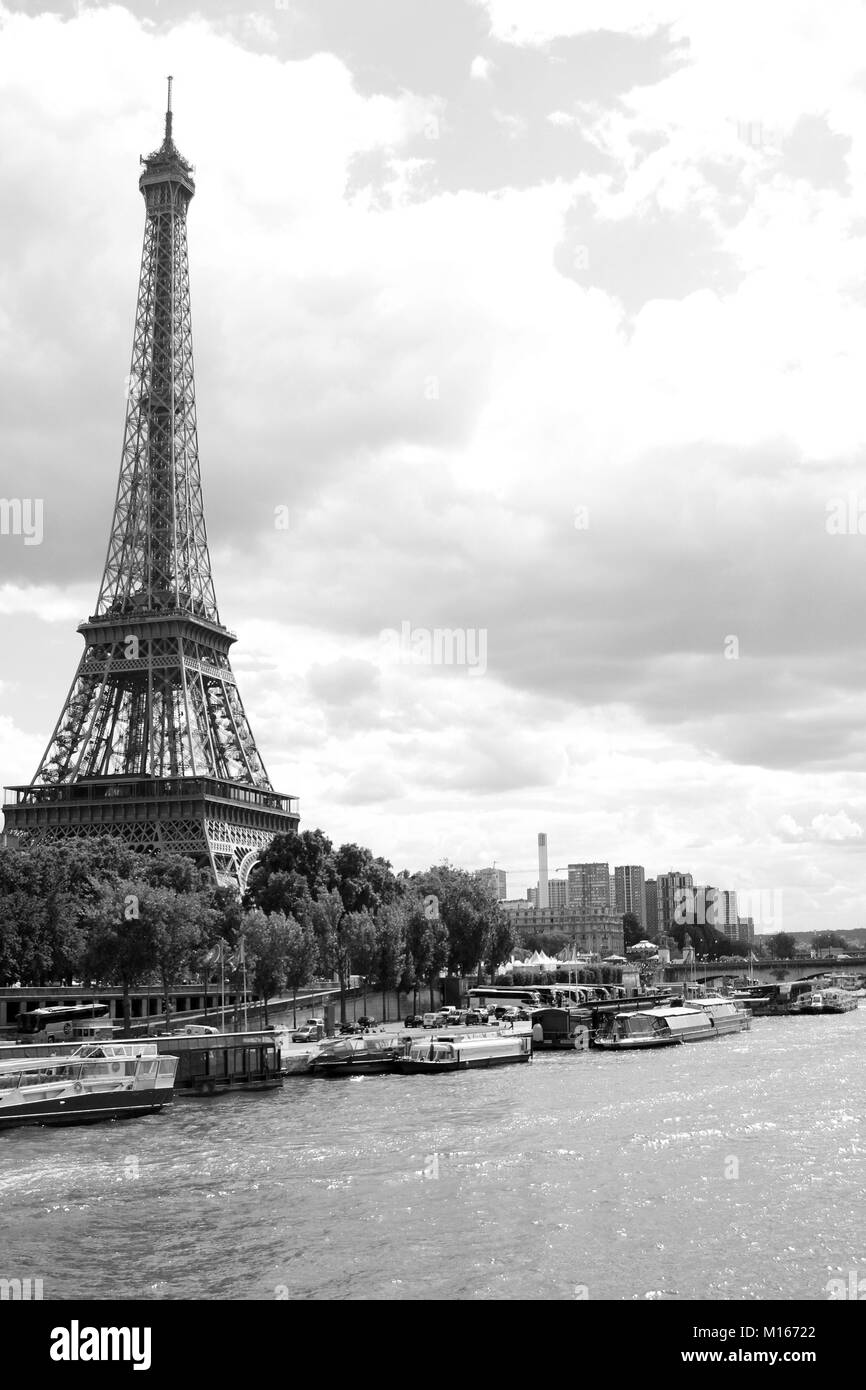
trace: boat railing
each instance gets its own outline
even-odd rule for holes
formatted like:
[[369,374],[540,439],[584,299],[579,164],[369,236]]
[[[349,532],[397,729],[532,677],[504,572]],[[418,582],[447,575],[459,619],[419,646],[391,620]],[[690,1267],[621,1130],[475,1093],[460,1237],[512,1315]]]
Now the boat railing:
[[114,1081],[121,1084],[129,1078],[141,1076],[166,1076],[175,1074],[176,1059],[168,1057],[85,1059],[65,1060],[59,1064],[38,1066],[24,1064],[16,1071],[0,1072],[0,1092],[44,1087],[53,1084],[65,1085],[102,1080]]

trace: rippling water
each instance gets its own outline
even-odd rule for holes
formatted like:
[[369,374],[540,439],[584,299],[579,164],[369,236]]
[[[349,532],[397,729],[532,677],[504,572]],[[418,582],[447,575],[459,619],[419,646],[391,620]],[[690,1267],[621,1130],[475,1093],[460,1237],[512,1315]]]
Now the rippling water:
[[280,1093],[178,1102],[160,1117],[70,1130],[22,1130],[0,1133],[0,1183],[5,1277],[43,1277],[45,1298],[296,1298],[575,1298],[585,1285],[589,1299],[827,1299],[826,1283],[866,1264],[864,1133],[866,1009],[839,1017],[754,1020],[751,1032],[700,1045],[636,1054],[544,1054],[528,1066],[442,1077],[290,1078]]

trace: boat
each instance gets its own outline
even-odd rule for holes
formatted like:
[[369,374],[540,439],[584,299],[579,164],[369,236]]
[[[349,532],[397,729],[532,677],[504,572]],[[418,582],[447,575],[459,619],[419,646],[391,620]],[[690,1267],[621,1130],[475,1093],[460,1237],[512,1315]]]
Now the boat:
[[606,1018],[592,1040],[593,1047],[611,1050],[636,1050],[715,1038],[721,1035],[710,1013],[691,1005],[687,1006],[664,1006],[649,1010],[620,1012]]
[[858,1009],[858,999],[853,993],[837,988],[824,988],[805,995],[794,1005],[791,1011],[800,1014],[840,1014]]
[[589,1008],[560,1007],[544,1007],[531,1011],[531,1020],[533,1027],[540,1025],[542,1032],[542,1038],[532,1044],[535,1050],[552,1050],[566,1048],[581,1050],[587,1046],[592,1022],[592,1015]]
[[214,1096],[237,1090],[264,1091],[283,1086],[280,1043],[275,1034],[265,1029],[239,1033],[220,1033],[214,1030],[206,1033],[176,1033],[158,1036],[155,1043],[160,1054],[176,1054],[178,1061],[176,1086],[179,1097],[185,1098]]
[[800,980],[765,984],[761,986],[748,986],[733,990],[731,996],[734,1001],[747,1007],[753,1016],[770,1016],[787,1015],[798,1012],[797,1006],[799,1001],[814,990],[814,982]]
[[322,1043],[317,1054],[310,1059],[309,1070],[312,1075],[345,1076],[365,1075],[393,1071],[394,1064],[402,1049],[403,1043],[393,1035],[383,1034],[349,1036]]
[[404,1074],[437,1074],[510,1064],[525,1063],[531,1060],[531,1036],[527,1032],[502,1036],[461,1037],[440,1035],[428,1041],[417,1039],[408,1041],[405,1054],[396,1060],[394,1069]]
[[24,1125],[64,1125],[122,1118],[157,1112],[173,1099],[178,1057],[158,1055],[156,1043],[113,1043],[84,1044],[70,1051],[0,1061],[0,1128]]
[[742,1031],[751,1027],[751,1017],[748,1009],[736,1001],[722,996],[691,997],[688,1002],[688,1007],[702,1010],[710,1016],[718,1034]]

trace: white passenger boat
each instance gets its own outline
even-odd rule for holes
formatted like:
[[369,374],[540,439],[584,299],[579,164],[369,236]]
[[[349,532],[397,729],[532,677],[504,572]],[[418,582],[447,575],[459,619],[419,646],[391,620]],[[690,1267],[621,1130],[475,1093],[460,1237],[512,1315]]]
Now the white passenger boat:
[[693,998],[688,1001],[688,1007],[699,1009],[708,1014],[713,1021],[717,1033],[722,1034],[749,1029],[751,1025],[751,1017],[747,1008],[733,1000],[722,996],[706,996],[701,998]]
[[858,1009],[858,999],[855,994],[838,988],[827,988],[814,991],[804,996],[793,1006],[792,1011],[799,1014],[840,1014]]
[[467,1037],[461,1038],[440,1035],[430,1040],[413,1040],[408,1043],[405,1055],[397,1060],[394,1069],[406,1074],[438,1074],[476,1068],[485,1068],[508,1064],[525,1063],[531,1061],[531,1036],[527,1033],[498,1036]]
[[173,1099],[178,1058],[158,1054],[156,1043],[105,1043],[85,1044],[72,1051],[44,1056],[28,1056],[0,1061],[0,1128],[24,1125],[61,1125],[91,1122],[157,1112]]
[[616,1013],[605,1018],[591,1043],[595,1047],[610,1050],[637,1050],[715,1038],[721,1035],[711,1014],[693,1005],[687,1007],[663,1006],[649,1010]]

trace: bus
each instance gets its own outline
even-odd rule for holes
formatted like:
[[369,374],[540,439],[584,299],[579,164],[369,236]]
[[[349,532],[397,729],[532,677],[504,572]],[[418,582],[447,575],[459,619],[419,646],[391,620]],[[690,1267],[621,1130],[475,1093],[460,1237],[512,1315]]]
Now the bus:
[[549,993],[553,996],[553,1003],[559,1007],[582,1007],[588,1004],[603,1003],[627,998],[627,990],[620,984],[564,984],[556,983],[550,987]]
[[469,1008],[485,1008],[491,1011],[499,1007],[522,1007],[528,1010],[540,1007],[543,1003],[550,1002],[547,997],[550,992],[547,987],[487,985],[470,988],[468,994]]
[[113,1030],[107,1003],[92,1004],[49,1006],[18,1014],[16,1022],[18,1033],[22,1035],[19,1041],[48,1042],[68,1042],[113,1037]]

